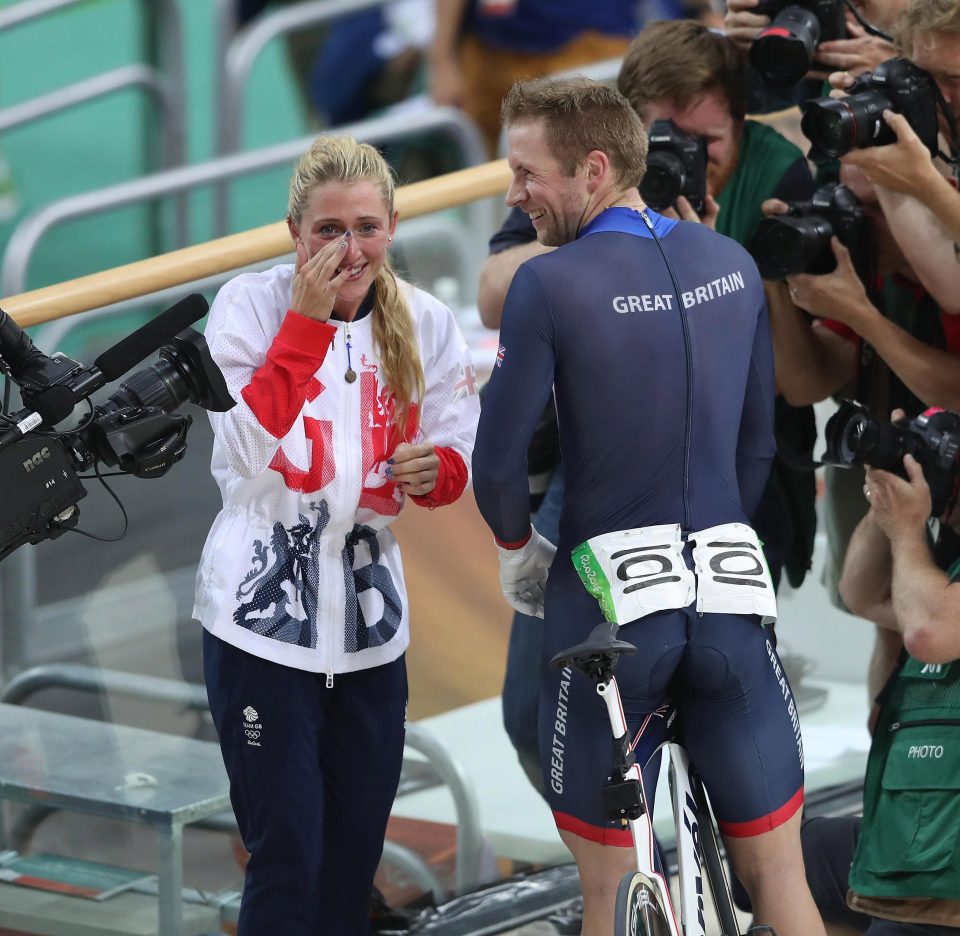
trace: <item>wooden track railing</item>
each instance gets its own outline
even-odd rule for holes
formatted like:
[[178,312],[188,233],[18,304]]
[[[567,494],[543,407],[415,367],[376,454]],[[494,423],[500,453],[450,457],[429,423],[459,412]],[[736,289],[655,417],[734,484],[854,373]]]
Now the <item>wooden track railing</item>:
[[[284,255],[293,249],[285,222],[278,222],[93,274],[1,299],[0,306],[23,328],[120,302]],[[402,220],[467,203],[485,197],[504,194],[510,181],[506,160],[499,160],[401,187],[397,192],[396,207]]]

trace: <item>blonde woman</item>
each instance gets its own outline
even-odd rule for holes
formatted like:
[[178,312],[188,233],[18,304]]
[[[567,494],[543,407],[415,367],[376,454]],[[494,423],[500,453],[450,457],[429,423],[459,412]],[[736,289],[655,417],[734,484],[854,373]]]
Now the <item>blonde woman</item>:
[[479,406],[470,358],[450,311],[433,297],[397,278],[387,257],[397,221],[391,172],[376,149],[347,137],[320,138],[301,159],[291,181],[287,222],[296,250],[296,262],[235,278],[220,291],[211,311],[206,337],[237,404],[229,413],[213,414],[214,442],[212,469],[224,502],[203,549],[194,614],[204,626],[204,667],[209,699],[231,785],[231,798],[249,854],[238,932],[242,936],[306,936],[367,934],[370,893],[401,765],[407,692],[404,652],[408,642],[408,606],[398,546],[389,526],[408,499],[431,508],[455,501],[466,487]]

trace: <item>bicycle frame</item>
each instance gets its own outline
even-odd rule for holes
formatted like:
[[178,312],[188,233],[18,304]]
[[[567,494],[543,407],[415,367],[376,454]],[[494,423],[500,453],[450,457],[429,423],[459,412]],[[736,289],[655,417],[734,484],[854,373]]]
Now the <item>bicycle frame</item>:
[[[719,857],[715,829],[705,792],[686,751],[675,738],[665,742],[658,750],[666,749],[668,756],[668,770],[677,844],[680,915],[679,920],[664,876],[656,871],[652,818],[646,804],[650,801],[644,788],[641,765],[634,761],[625,772],[625,779],[639,781],[643,806],[640,816],[626,820],[631,830],[639,873],[646,878],[645,884],[655,891],[666,910],[666,922],[670,929],[670,936],[706,936],[705,893],[704,876],[708,881],[722,930],[726,936],[736,936],[739,932],[727,883]],[[623,739],[628,731],[616,679],[611,674],[608,680],[597,682],[597,691],[606,705],[614,740]]]
[[[654,850],[655,846],[652,825],[652,817],[645,805],[650,801],[644,788],[641,766],[634,760],[625,773],[625,778],[639,781],[644,808],[639,817],[626,820],[631,830],[638,871],[646,875],[669,913],[667,922],[671,929],[671,936],[686,936],[680,929],[667,883],[662,874],[656,871]],[[605,703],[614,739],[623,738],[628,732],[620,694],[615,677],[611,676],[607,682],[597,682],[597,692]]]

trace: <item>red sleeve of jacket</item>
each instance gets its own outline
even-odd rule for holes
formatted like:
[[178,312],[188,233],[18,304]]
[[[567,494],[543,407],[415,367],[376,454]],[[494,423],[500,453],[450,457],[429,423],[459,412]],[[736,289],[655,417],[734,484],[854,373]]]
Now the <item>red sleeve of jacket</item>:
[[330,324],[308,318],[290,310],[286,315],[267,353],[265,362],[254,374],[250,382],[240,393],[261,425],[276,438],[283,438],[291,428],[306,401],[313,376],[323,362],[336,334],[336,327]]
[[460,454],[450,447],[436,446],[435,451],[439,459],[439,469],[436,483],[432,491],[425,495],[410,495],[411,499],[417,504],[431,508],[442,506],[452,503],[460,497],[466,487],[468,476],[466,464]]

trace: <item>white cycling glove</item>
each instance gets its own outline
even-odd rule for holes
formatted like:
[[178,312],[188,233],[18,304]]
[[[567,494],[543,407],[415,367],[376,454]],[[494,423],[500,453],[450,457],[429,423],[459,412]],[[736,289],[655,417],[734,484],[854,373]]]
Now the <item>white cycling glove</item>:
[[538,533],[535,527],[531,527],[531,537],[520,549],[508,549],[498,546],[501,589],[508,603],[516,610],[528,615],[544,618],[544,594],[549,568],[556,552],[556,547]]

